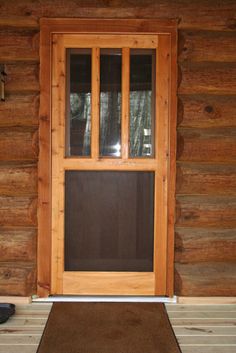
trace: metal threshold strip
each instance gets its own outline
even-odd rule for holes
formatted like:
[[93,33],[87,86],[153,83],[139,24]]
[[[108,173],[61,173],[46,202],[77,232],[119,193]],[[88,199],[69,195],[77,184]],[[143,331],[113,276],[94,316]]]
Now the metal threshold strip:
[[177,303],[177,297],[175,296],[171,297],[145,296],[50,296],[46,298],[33,297],[32,300],[34,302],[43,302],[41,303],[50,302],[150,302],[171,303]]

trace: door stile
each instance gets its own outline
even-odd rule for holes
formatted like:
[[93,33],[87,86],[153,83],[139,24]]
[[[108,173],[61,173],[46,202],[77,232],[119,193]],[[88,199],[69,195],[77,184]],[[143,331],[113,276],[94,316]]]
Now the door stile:
[[170,35],[160,35],[158,43],[158,54],[156,57],[157,82],[156,87],[156,122],[156,148],[157,168],[156,172],[155,205],[156,214],[155,223],[155,235],[156,233],[154,250],[155,286],[155,295],[161,295],[166,294],[167,282],[167,239],[168,215],[167,211],[168,205],[168,173],[167,175],[169,160],[169,107],[170,75]]
[[65,94],[65,79],[66,75],[65,70],[65,49],[63,43],[63,36],[59,34],[55,34],[53,37],[53,59],[52,84],[52,166],[52,260],[51,264],[52,280],[52,293],[60,293],[62,290],[62,274],[64,270],[64,173],[63,162],[65,151],[65,118],[65,103],[66,99]]
[[129,106],[130,84],[130,49],[128,48],[123,48],[122,51],[122,111],[121,132],[121,144],[122,148],[121,151],[122,159],[123,159],[127,160],[129,155]]

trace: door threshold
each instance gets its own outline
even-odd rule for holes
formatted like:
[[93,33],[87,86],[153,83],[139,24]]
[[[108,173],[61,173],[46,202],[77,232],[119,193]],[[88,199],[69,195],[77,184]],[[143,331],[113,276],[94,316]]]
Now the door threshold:
[[170,303],[174,304],[177,303],[177,297],[175,296],[171,297],[149,296],[50,296],[46,298],[32,297],[32,302],[42,303],[49,302],[104,302],[151,302],[151,303],[155,302],[166,303]]

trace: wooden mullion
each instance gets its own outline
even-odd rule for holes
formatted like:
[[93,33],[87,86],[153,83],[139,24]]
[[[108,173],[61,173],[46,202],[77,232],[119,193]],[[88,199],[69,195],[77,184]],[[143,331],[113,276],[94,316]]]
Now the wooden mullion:
[[129,151],[129,109],[130,103],[129,105],[130,81],[130,49],[128,48],[123,48],[122,51],[122,110],[121,131],[121,143],[122,159],[128,159]]
[[98,48],[92,48],[92,91],[91,96],[92,94],[91,119],[91,155],[92,159],[97,160],[99,157],[99,141],[100,119],[100,111],[99,107],[100,99],[100,49]]

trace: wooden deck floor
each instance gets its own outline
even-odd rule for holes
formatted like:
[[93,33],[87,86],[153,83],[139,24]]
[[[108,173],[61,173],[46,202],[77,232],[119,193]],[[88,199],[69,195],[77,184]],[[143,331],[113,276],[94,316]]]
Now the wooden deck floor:
[[[183,353],[236,353],[236,305],[231,304],[221,305],[191,305],[170,304],[166,305],[170,320],[178,340]],[[16,314],[6,323],[0,325],[0,353],[36,353],[37,347],[39,342],[52,304],[34,304],[16,305]]]

